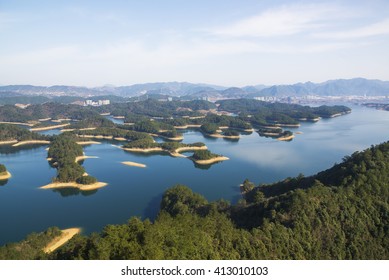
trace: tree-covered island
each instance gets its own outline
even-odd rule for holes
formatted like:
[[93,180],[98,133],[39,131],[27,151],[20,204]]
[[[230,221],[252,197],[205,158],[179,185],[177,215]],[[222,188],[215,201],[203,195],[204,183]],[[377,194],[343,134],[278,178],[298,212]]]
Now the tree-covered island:
[[52,188],[73,187],[78,188],[81,190],[90,190],[102,187],[107,184],[98,182],[97,179],[86,174],[85,169],[77,162],[89,157],[84,156],[83,149],[76,141],[76,137],[72,134],[65,133],[58,136],[55,136],[48,150],[48,159],[51,165],[57,169],[57,176],[53,179],[53,183],[40,187],[44,189]]

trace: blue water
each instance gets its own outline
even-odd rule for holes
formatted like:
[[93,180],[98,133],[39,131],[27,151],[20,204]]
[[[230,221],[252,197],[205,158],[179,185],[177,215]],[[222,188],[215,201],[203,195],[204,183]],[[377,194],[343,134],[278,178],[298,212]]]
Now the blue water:
[[[0,244],[20,240],[33,231],[41,231],[51,226],[57,226],[61,228],[74,227],[82,227],[85,233],[101,230],[106,224],[124,223],[132,216],[153,219],[158,211],[161,196],[166,189],[176,184],[183,184],[202,194],[209,200],[225,199],[235,202],[240,198],[238,185],[246,178],[256,183],[269,183],[300,174],[310,175],[330,167],[335,163],[340,162],[344,156],[382,142],[389,140],[389,112],[354,106],[352,113],[338,118],[322,120],[316,123],[303,123],[301,127],[292,130],[301,132],[290,142],[283,142],[268,138],[259,137],[257,133],[245,135],[238,141],[204,138],[202,134],[194,130],[184,131],[184,143],[204,142],[212,152],[228,156],[230,160],[215,164],[206,169],[197,168],[190,160],[183,158],[174,158],[164,154],[150,155],[142,155],[126,152],[113,146],[113,142],[104,141],[101,145],[92,145],[84,148],[85,154],[99,157],[85,160],[83,164],[87,172],[103,182],[107,182],[108,186],[92,192],[81,192],[70,189],[58,191],[38,189],[49,182],[56,172],[46,161],[47,146],[34,146],[15,148],[0,146],[0,162],[6,165],[13,177],[0,187],[0,219],[2,227],[0,233]],[[131,161],[147,164],[146,169],[122,165],[120,161]]]

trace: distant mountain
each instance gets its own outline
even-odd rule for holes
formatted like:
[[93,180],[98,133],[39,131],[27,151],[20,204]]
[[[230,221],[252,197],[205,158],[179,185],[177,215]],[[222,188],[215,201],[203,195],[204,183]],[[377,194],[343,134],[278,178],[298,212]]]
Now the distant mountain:
[[364,96],[362,95],[372,96],[389,95],[389,81],[371,80],[360,78],[356,78],[354,79],[346,79],[332,80],[321,83],[314,83],[310,82],[293,84],[294,85],[277,85],[266,88],[249,95],[250,97],[263,96],[301,96],[308,95],[331,96],[340,96],[353,95]]
[[114,95],[124,97],[159,95],[178,97],[185,99],[215,98],[219,99],[226,98],[251,98],[261,96],[274,96],[278,97],[291,96],[320,95],[318,96],[341,96],[350,95],[385,96],[389,95],[389,81],[371,80],[359,78],[347,79],[332,80],[321,83],[316,83],[308,82],[289,85],[280,85],[266,86],[262,85],[226,88],[221,86],[204,84],[197,84],[185,82],[168,82],[137,84],[117,87],[110,85],[92,88],[60,85],[50,86],[50,87],[26,85],[18,85],[0,86],[0,96],[25,95],[62,96],[73,96],[86,97],[106,95]]

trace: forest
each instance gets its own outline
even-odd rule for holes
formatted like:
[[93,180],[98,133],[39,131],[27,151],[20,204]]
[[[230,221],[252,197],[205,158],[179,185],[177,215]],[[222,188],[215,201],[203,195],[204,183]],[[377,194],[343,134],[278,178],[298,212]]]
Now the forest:
[[50,140],[51,138],[52,137],[48,136],[29,131],[28,129],[21,127],[17,125],[9,124],[0,124],[0,141],[6,141],[15,140],[19,141],[32,140]]
[[80,164],[76,162],[76,158],[83,155],[83,150],[81,146],[76,143],[76,137],[72,134],[65,133],[57,136],[54,136],[49,148],[48,153],[48,158],[50,158],[50,165],[57,168],[57,176],[54,181],[59,182],[76,182],[82,184],[91,184],[97,181],[94,177],[88,175],[84,177],[85,170]]
[[[7,259],[197,259],[389,259],[389,253],[389,145],[389,141],[345,157],[342,162],[313,176],[306,177],[302,174],[273,184],[257,186],[246,178],[241,186],[242,198],[237,204],[233,205],[224,200],[209,202],[202,196],[192,192],[190,188],[182,185],[177,185],[167,190],[162,197],[159,214],[154,221],[132,217],[126,224],[108,225],[99,233],[95,233],[88,236],[77,235],[66,244],[49,255],[43,254],[40,248],[46,238],[39,234],[35,234],[24,241],[7,245],[0,248],[0,258]],[[30,246],[25,254],[21,253],[20,247],[38,243]]]

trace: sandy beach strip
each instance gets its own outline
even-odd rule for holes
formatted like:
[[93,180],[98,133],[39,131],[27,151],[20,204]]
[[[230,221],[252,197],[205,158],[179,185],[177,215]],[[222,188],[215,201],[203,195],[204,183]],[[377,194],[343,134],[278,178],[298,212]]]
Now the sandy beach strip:
[[15,147],[24,145],[35,144],[50,144],[50,141],[44,140],[26,140],[28,141],[23,141],[16,143],[11,146]]
[[78,143],[76,144],[83,145],[88,145],[97,144],[101,144],[101,142],[93,141],[79,141],[75,143]]
[[127,141],[127,139],[123,137],[115,137],[112,139],[119,141]]
[[145,168],[147,166],[144,164],[139,163],[128,161],[124,161],[120,163],[122,163],[122,164],[130,166]]
[[74,182],[55,182],[40,187],[40,189],[50,189],[69,188],[76,188],[82,191],[86,191],[95,190],[104,187],[109,184],[102,182],[95,182],[97,183],[87,185],[81,184]]
[[99,158],[96,156],[90,156],[82,155],[84,156],[79,156],[75,158],[75,162],[76,162],[87,159],[92,158]]
[[57,249],[58,248],[63,245],[68,241],[75,235],[80,233],[81,232],[81,228],[71,228],[67,229],[61,230],[61,235],[53,239],[43,250],[46,253],[50,253]]
[[180,126],[175,126],[173,127],[177,129],[181,129],[196,128],[200,128],[201,126],[202,125],[189,124],[188,125]]
[[83,128],[79,129],[75,128],[69,129],[62,129],[61,132],[71,132],[77,130],[81,131],[94,130],[96,129],[96,127],[92,127],[90,128]]
[[31,128],[30,131],[39,131],[50,130],[58,128],[65,127],[70,125],[70,123],[66,123],[68,124],[52,125],[54,126],[41,127]]
[[207,146],[203,145],[205,146],[199,146],[201,147],[196,146],[190,147],[184,147],[178,148],[174,151],[177,153],[179,153],[189,151],[203,150],[207,150],[208,149]]
[[286,141],[291,140],[296,136],[293,135],[289,136],[281,137],[277,138],[277,140],[282,141]]
[[279,125],[277,126],[284,127],[296,127],[296,128],[301,126],[301,124],[284,124],[280,123],[276,125]]
[[218,157],[217,157],[207,160],[196,160],[192,158],[189,159],[191,159],[196,163],[202,165],[207,165],[222,161],[229,160],[229,158],[228,157],[220,156]]
[[125,116],[112,116],[112,118],[117,119],[125,119]]
[[0,141],[0,145],[5,145],[14,144],[18,142],[18,140],[8,140],[6,141]]
[[206,134],[209,136],[215,138],[219,138],[234,139],[240,139],[240,135],[236,136],[228,136],[216,133],[214,134]]
[[0,180],[6,180],[12,177],[11,173],[7,171],[6,171],[0,175]]
[[144,148],[146,149],[138,148],[120,148],[126,151],[142,153],[159,152],[166,152],[166,151],[159,147],[154,147],[156,148]]

